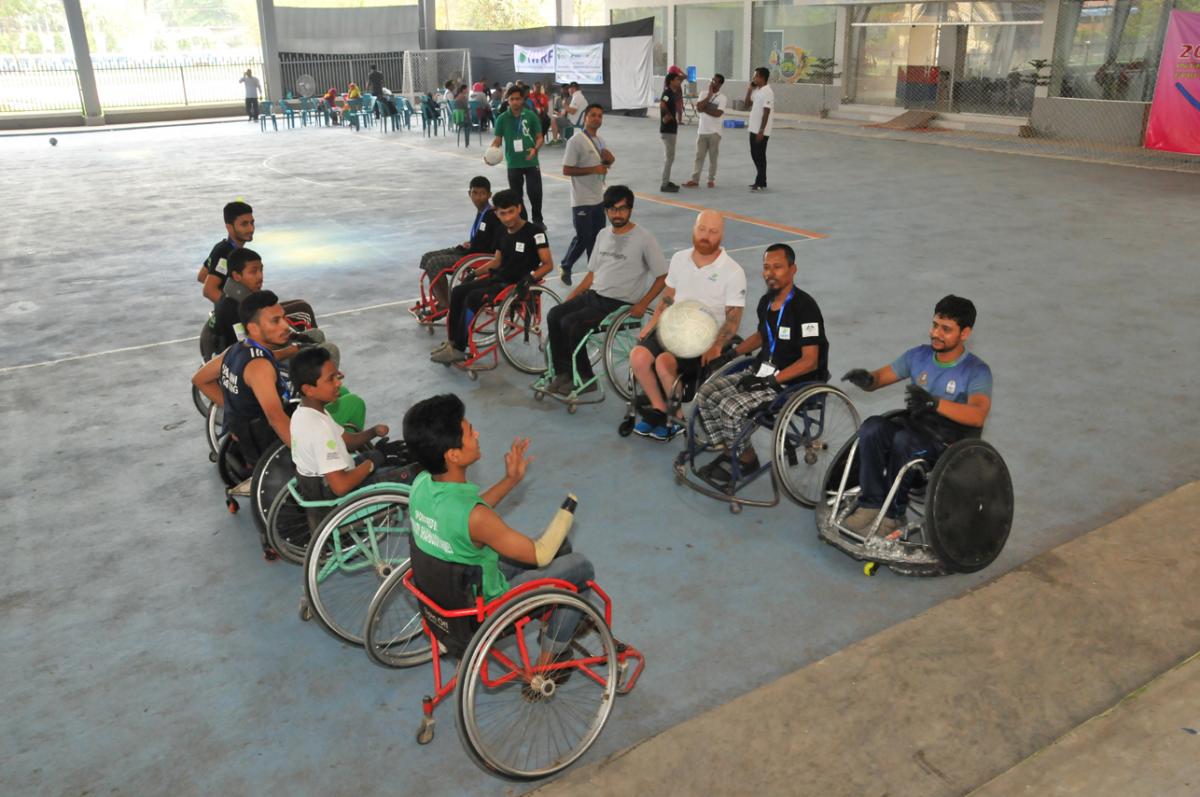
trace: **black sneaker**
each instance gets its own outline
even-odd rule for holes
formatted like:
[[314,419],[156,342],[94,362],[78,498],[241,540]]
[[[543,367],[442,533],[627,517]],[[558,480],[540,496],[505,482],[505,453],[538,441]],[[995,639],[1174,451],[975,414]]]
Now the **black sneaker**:
[[660,188],[660,192],[670,193],[674,193],[679,192],[680,188],[678,185],[670,182],[663,184]]

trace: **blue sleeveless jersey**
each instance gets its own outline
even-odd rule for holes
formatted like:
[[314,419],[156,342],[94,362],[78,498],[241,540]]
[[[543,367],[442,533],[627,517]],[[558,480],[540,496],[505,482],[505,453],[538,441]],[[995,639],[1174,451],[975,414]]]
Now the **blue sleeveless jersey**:
[[223,355],[220,377],[220,383],[224,398],[224,415],[226,424],[236,421],[247,422],[265,418],[265,414],[251,388],[245,383],[244,372],[247,365],[255,359],[265,358],[272,366],[276,374],[276,389],[282,402],[287,400],[287,392],[274,356],[269,350],[251,341],[244,341],[231,345]]

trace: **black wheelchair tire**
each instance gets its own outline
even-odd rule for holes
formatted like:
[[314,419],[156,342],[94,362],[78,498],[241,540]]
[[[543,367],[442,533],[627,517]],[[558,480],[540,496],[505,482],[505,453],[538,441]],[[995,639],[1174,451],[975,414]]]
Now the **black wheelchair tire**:
[[1010,533],[1014,507],[1013,487],[1009,470],[997,450],[985,441],[973,438],[958,441],[945,450],[935,464],[928,480],[925,520],[925,530],[929,544],[948,569],[960,573],[974,573],[990,565],[1002,550]]

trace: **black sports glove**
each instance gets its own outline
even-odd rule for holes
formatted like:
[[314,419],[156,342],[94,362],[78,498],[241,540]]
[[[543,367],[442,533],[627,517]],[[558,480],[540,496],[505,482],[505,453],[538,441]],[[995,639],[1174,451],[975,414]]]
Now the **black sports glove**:
[[520,278],[516,284],[516,290],[518,294],[524,295],[528,292],[533,283],[533,279],[532,276],[525,276]]
[[782,388],[775,375],[760,376],[753,374],[747,374],[741,378],[738,384],[739,389],[747,391],[769,388],[777,392],[781,390]]
[[859,368],[850,370],[842,376],[842,381],[848,381],[863,390],[869,390],[875,385],[875,377],[869,372],[864,369]]
[[363,458],[372,462],[376,471],[384,465],[385,460],[385,456],[384,452],[377,449],[373,449],[363,452]]
[[470,282],[474,280],[478,277],[478,273],[473,268],[467,267],[466,271],[459,282],[464,283]]
[[307,345],[312,345],[315,341],[306,332],[293,332],[290,337],[291,341],[298,344]]
[[938,399],[931,395],[928,391],[914,384],[909,384],[906,388],[906,405],[909,412],[916,415],[936,412],[938,404]]

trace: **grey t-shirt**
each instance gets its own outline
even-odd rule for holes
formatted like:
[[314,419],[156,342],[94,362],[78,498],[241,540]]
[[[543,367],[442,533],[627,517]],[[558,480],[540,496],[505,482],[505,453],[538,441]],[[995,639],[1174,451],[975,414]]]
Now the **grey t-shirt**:
[[[592,142],[585,132],[581,131],[568,140],[562,162],[564,166],[590,167],[602,164],[599,153],[605,147],[599,136]],[[603,204],[605,174],[588,174],[571,177],[571,203],[573,207]]]
[[597,236],[589,262],[589,270],[594,274],[591,289],[603,296],[632,304],[641,299],[649,288],[652,280],[667,273],[668,264],[653,234],[639,224],[628,232],[617,236],[609,226],[602,230]]

